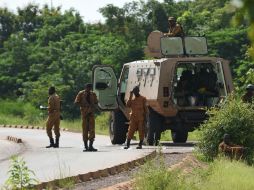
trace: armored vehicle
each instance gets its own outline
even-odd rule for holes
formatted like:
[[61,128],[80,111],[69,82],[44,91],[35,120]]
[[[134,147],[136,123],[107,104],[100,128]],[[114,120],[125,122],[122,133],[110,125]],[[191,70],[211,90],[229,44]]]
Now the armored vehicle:
[[186,142],[188,137],[188,132],[192,131],[196,128],[207,118],[206,113],[207,109],[216,105],[223,100],[233,89],[231,74],[228,61],[222,58],[206,56],[207,52],[207,45],[205,37],[165,37],[159,32],[152,32],[148,38],[148,46],[145,52],[154,58],[153,59],[130,62],[123,65],[119,79],[117,79],[113,70],[110,66],[104,65],[98,65],[93,68],[93,88],[98,97],[100,109],[111,111],[111,116],[109,130],[112,144],[121,144],[125,142],[128,128],[129,115],[130,109],[126,107],[126,102],[133,87],[137,85],[140,87],[140,94],[146,97],[148,102],[149,112],[146,124],[146,139],[149,145],[155,145],[160,139],[161,132],[167,130],[171,130],[171,135],[174,142]]

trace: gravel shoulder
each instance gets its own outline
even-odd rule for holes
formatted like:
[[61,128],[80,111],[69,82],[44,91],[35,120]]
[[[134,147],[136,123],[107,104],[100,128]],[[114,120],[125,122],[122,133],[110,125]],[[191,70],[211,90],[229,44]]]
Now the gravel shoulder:
[[[99,179],[94,180],[82,183],[77,184],[71,189],[78,190],[96,190],[102,188],[108,187],[113,185],[133,179],[134,175],[139,171],[140,167],[137,167],[133,169],[128,171],[122,172],[118,174],[106,177]],[[165,164],[169,167],[183,160],[188,154],[186,153],[165,153],[167,154],[163,154]],[[158,157],[156,160],[156,157],[153,161],[155,162],[158,161]]]

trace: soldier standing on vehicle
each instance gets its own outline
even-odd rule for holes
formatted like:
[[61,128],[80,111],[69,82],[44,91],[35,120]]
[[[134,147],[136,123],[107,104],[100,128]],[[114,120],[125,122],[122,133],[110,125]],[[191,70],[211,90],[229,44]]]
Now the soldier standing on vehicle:
[[219,150],[222,154],[223,152],[225,156],[229,156],[232,160],[232,158],[238,159],[242,157],[243,156],[244,148],[243,146],[240,146],[232,143],[230,139],[230,135],[228,134],[224,134],[223,139],[223,140],[219,145]]
[[[142,145],[144,138],[144,129],[145,131],[144,123],[146,116],[148,112],[146,98],[140,95],[140,91],[138,86],[135,86],[131,92],[130,91],[130,96],[127,102],[127,107],[131,108],[130,119],[130,123],[127,136],[127,145],[123,148],[128,149],[130,146],[130,142],[133,137],[134,133],[138,130],[139,134],[139,137],[140,141],[138,146],[137,149],[142,149]],[[133,93],[135,96],[134,100],[133,98]]]
[[246,92],[242,97],[242,101],[246,103],[252,103],[252,100],[254,96],[254,85],[252,84],[248,84],[246,88]]
[[184,35],[183,29],[181,25],[177,23],[175,18],[174,17],[170,17],[168,18],[169,26],[169,32],[164,34],[165,36],[172,37],[183,37]]
[[[60,130],[59,125],[60,127],[60,99],[58,95],[56,93],[55,87],[50,87],[48,91],[49,96],[48,101],[48,108],[47,106],[48,112],[48,116],[46,124],[46,130],[50,141],[50,145],[45,148],[52,148],[50,147],[58,148],[59,146]],[[55,140],[55,144],[52,134],[52,129],[54,126]]]
[[[95,122],[94,111],[95,107],[98,102],[96,94],[93,92],[92,91],[92,84],[88,83],[89,84],[86,84],[85,90],[79,92],[77,96],[76,95],[75,103],[79,105],[80,106],[82,121],[82,131],[84,144],[84,148],[86,148],[82,151],[96,151],[98,150],[93,147],[93,143],[95,138]],[[88,144],[88,139],[89,141],[89,147]]]

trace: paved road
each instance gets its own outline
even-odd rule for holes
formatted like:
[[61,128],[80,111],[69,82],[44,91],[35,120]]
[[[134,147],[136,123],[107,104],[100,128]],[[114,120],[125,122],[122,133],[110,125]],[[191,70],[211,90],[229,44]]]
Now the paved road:
[[[134,145],[130,150],[124,150],[122,145],[112,145],[110,142],[109,137],[97,135],[94,146],[100,150],[97,152],[82,152],[83,146],[81,135],[82,134],[69,132],[62,132],[60,140],[60,149],[51,148],[46,150],[45,146],[48,145],[48,139],[44,130],[21,129],[5,128],[0,128],[0,186],[4,183],[7,178],[7,172],[10,165],[9,157],[16,153],[23,157],[29,168],[35,172],[36,176],[41,182],[63,177],[71,176],[85,173],[109,167],[141,157],[156,149],[153,147],[146,146],[141,150],[136,150]],[[165,147],[162,147],[163,152],[189,152],[194,148],[191,146],[182,147],[178,146],[169,146]],[[17,137],[23,139],[23,144],[21,145],[10,142],[5,140],[8,135]]]

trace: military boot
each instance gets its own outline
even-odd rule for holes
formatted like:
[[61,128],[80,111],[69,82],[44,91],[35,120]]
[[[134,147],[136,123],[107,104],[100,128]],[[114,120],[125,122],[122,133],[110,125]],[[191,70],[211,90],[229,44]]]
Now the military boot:
[[49,148],[54,147],[54,139],[53,138],[49,138],[50,142],[50,145],[46,146],[46,148]]
[[60,137],[56,138],[55,145],[54,143],[54,148],[59,148],[59,138]]
[[94,152],[98,150],[94,148],[93,145],[93,141],[91,139],[89,142],[89,151],[93,151]]
[[85,141],[84,142],[84,148],[83,152],[89,151],[88,144],[87,140]]
[[123,148],[125,149],[129,149],[130,145],[130,143],[131,139],[127,139],[127,143],[125,147]]
[[143,140],[140,140],[139,145],[135,148],[138,149],[142,149]]

